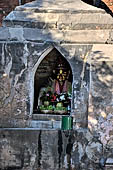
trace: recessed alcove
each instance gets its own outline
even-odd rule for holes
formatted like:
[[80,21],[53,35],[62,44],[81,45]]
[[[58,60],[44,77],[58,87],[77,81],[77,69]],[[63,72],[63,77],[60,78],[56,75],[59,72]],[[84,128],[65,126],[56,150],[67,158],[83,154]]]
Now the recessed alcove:
[[69,63],[65,57],[55,48],[53,50],[46,55],[37,68],[34,78],[34,99],[33,110],[33,114],[56,115],[69,115],[71,111],[71,107],[72,89],[72,71]]

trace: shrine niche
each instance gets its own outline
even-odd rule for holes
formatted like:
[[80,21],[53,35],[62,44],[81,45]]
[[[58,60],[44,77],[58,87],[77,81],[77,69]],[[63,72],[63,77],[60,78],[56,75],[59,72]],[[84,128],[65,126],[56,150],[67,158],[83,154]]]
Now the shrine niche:
[[33,113],[38,114],[62,114],[60,115],[70,114],[71,110],[71,106],[72,90],[72,72],[70,66],[68,62],[60,53],[60,52],[55,49],[53,49],[42,61],[38,67],[35,74],[34,83],[34,109]]

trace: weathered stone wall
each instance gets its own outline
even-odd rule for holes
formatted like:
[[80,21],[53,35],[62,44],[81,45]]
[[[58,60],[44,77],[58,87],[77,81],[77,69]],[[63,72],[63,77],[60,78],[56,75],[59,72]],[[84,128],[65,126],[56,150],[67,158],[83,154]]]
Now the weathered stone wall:
[[14,170],[18,169],[25,170],[35,170],[39,169],[44,170],[54,170],[52,169],[59,170],[66,170],[70,169],[74,170],[77,169],[91,170],[89,169],[97,170],[95,169],[101,170],[101,164],[99,164],[99,160],[102,158],[103,154],[103,147],[97,137],[93,137],[88,130],[84,131],[72,131],[65,133],[59,130],[60,131],[55,131],[27,130],[26,131],[20,130],[12,130],[8,131],[6,130],[0,132],[0,168],[3,169],[10,169]]
[[[36,66],[39,62],[40,57],[45,51],[45,55],[47,55],[47,50],[54,49],[54,46],[46,44],[30,43],[23,43],[14,42],[10,43],[1,43],[1,70],[0,69],[1,76],[1,105],[0,109],[1,123],[1,127],[27,127],[28,125],[26,124],[32,115],[33,111],[33,105],[34,85],[33,85],[35,73],[37,66]],[[82,58],[79,57],[82,55],[84,56],[91,50],[92,46],[90,45],[82,45],[68,46],[68,52],[66,47],[62,45],[62,47],[55,46],[65,57],[68,61],[70,63],[73,75],[73,93],[72,91],[73,96],[72,105],[72,113],[76,120],[76,122],[80,122],[80,126],[87,126],[88,104],[89,83],[90,67],[89,63],[84,63]],[[75,52],[76,56],[73,53],[73,57],[69,52],[69,50]],[[10,120],[9,116],[8,111],[10,114]]]
[[[3,18],[7,16],[12,10],[14,10],[15,7],[19,5],[19,0],[12,0],[14,1],[10,0],[11,1],[5,0],[1,0],[0,3],[0,26],[2,26],[2,22]],[[102,0],[108,7],[113,13],[113,0]],[[22,0],[20,1],[22,5],[29,2],[32,2],[34,0]],[[93,0],[92,1],[90,0],[89,1],[83,0],[84,1],[90,4],[90,3],[93,4]],[[104,8],[106,8],[105,6]]]
[[[113,100],[113,88],[112,84],[113,64],[112,57],[110,57],[112,50],[112,45],[82,45],[68,45],[68,53],[66,50],[65,45],[61,45],[60,47],[56,46],[63,55],[68,58],[71,65],[74,79],[73,84],[73,102],[72,113],[74,120],[74,129],[79,129],[82,127],[87,127],[87,123],[91,133],[92,134],[88,133],[89,142],[83,147],[81,143],[76,144],[78,148],[80,153],[79,154],[85,155],[87,151],[87,158],[82,159],[78,160],[77,156],[75,152],[71,152],[72,158],[65,156],[65,160],[63,157],[62,169],[66,169],[69,165],[64,161],[75,161],[73,166],[73,163],[70,165],[74,168],[79,168],[80,164],[78,162],[82,161],[81,168],[93,166],[94,170],[99,166],[99,161],[98,161],[101,157],[108,158],[112,158],[112,135],[112,122]],[[1,46],[2,55],[1,60],[1,71],[0,69],[1,77],[1,87],[0,98],[1,96],[0,105],[0,116],[1,120],[0,125],[3,128],[16,128],[23,128],[34,127],[32,118],[32,106],[33,95],[32,97],[33,88],[31,87],[33,79],[34,79],[33,74],[34,66],[38,61],[41,55],[51,47],[46,44],[40,45],[36,43],[15,43],[14,42],[7,44],[2,43]],[[7,144],[5,149],[4,142],[3,143],[5,150],[1,151],[1,167],[15,167],[15,159],[17,159],[17,165],[25,169],[24,166],[32,167],[32,160],[34,164],[35,164],[36,154],[33,159],[28,156],[24,157],[25,161],[24,165],[20,165],[23,159],[20,151],[20,146],[25,146],[22,144],[18,144],[21,145],[17,147],[15,144],[18,139],[15,138],[15,142],[14,143],[15,149]],[[46,165],[50,169],[54,168],[54,166],[58,169],[56,164],[53,163],[55,159],[58,159],[58,154],[54,159],[52,155],[51,146],[46,146],[50,149],[48,157],[52,161],[50,167],[50,163],[45,161],[47,158],[46,156],[42,157],[43,161],[41,169],[44,169]],[[55,120],[52,124],[50,119],[50,124],[43,126],[40,120],[34,120],[38,123],[34,128],[38,128],[59,129],[61,125],[57,126]],[[20,132],[15,130],[12,134],[10,130],[6,136],[6,141],[9,136],[14,140],[13,133],[19,136],[21,142]],[[12,153],[12,157],[6,159],[4,156],[4,151],[8,152],[7,147]],[[36,136],[28,131],[22,134],[25,138],[29,138],[33,139],[32,135]],[[18,149],[17,149],[22,160],[15,158],[16,146]],[[21,147],[23,155],[30,154],[29,148],[25,153]],[[103,147],[103,149],[99,150],[100,154],[98,155],[95,150],[95,146],[98,151],[98,148]],[[79,137],[79,141],[84,143],[86,139],[80,139],[83,137]],[[43,139],[43,148],[46,144],[46,139]],[[91,136],[95,136],[96,140],[98,139],[98,144]],[[26,146],[28,148],[33,145],[27,143]],[[75,144],[77,142],[76,137],[73,139]],[[52,136],[55,136],[55,131],[52,131]],[[25,133],[29,133],[28,137],[26,137]],[[27,163],[29,159],[31,159],[31,163]],[[66,150],[65,141],[63,146]],[[97,163],[96,165],[94,161],[94,156]],[[41,133],[45,133],[43,129]],[[44,115],[42,120],[45,120]],[[82,132],[85,133],[85,128]],[[10,164],[9,162],[3,160],[9,160]],[[87,57],[83,58],[85,57],[87,53]],[[58,138],[54,137],[56,138],[58,142]],[[97,160],[97,155],[99,157]],[[73,55],[73,51],[75,55]]]
[[[88,114],[89,116],[88,120],[89,122],[89,126],[90,130],[97,134],[98,131],[98,136],[100,136],[100,139],[103,144],[103,146],[108,153],[110,155],[112,152],[113,145],[112,144],[112,136],[113,138],[112,132],[113,126],[112,122],[113,104],[113,81],[112,77],[113,73],[113,59],[112,57],[110,58],[105,55],[105,51],[104,47],[105,46],[101,47],[101,51],[96,54],[93,55],[92,58],[93,59],[91,71],[91,80],[92,78],[91,85],[89,101],[89,110]],[[107,49],[107,52],[108,54],[112,52]],[[111,152],[110,153],[108,148],[111,148]],[[103,51],[102,53],[102,49],[103,47]],[[95,49],[96,48],[92,49],[95,50]]]
[[[62,3],[62,10],[60,4],[62,0],[58,3],[56,2],[52,4],[47,1],[43,4],[37,1],[33,3],[19,7],[4,20],[4,24],[0,31],[0,124],[1,130],[0,143],[1,141],[0,150],[0,169],[18,169],[27,170],[48,169],[80,169],[87,170],[100,169],[105,160],[107,159],[107,163],[112,163],[113,159],[113,145],[112,141],[113,133],[112,129],[113,95],[113,84],[112,80],[113,72],[113,30],[113,21],[111,16],[107,14],[103,10],[89,6],[80,1],[70,1],[70,3]],[[72,101],[71,116],[73,116],[73,132],[72,130],[67,138],[68,132],[64,133],[60,131],[61,125],[61,116],[33,116],[34,80],[35,72],[40,63],[48,53],[52,51],[55,47],[69,63],[72,70],[73,77],[72,92]]]

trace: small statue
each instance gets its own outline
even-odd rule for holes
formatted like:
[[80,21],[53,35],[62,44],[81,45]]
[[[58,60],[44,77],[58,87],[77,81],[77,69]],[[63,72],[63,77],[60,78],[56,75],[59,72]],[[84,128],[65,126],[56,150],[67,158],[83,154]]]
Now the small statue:
[[54,84],[54,92],[56,92],[58,94],[63,93],[68,91],[68,80],[70,73],[70,71],[64,70],[63,71],[62,65],[63,64],[59,65],[58,72],[56,75],[56,78]]

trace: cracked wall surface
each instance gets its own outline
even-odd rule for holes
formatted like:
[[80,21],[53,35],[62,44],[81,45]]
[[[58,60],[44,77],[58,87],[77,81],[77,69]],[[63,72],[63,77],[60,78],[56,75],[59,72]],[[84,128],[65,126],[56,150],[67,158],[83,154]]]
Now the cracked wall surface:
[[[3,121],[2,119],[9,119],[9,115],[7,114],[8,106],[10,107],[10,121],[14,119],[15,119],[22,123],[22,125],[16,124],[10,126],[19,127],[23,126],[21,127],[27,126],[26,123],[31,116],[32,116],[33,110],[33,100],[34,84],[33,86],[35,72],[34,71],[34,67],[40,58],[41,54],[45,52],[47,48],[51,48],[47,46],[49,45],[34,43],[36,44],[26,43],[17,43],[11,42],[13,43],[1,44],[2,51],[1,66],[2,64],[1,71],[1,80],[5,82],[1,85],[1,125],[3,127],[8,127],[9,125],[5,120]],[[71,55],[64,45],[64,48],[62,45],[62,50],[61,52],[68,60],[71,66],[73,74],[73,97],[72,108],[73,116],[80,121],[82,121],[85,127],[87,123],[86,119],[88,103],[89,80],[89,64],[87,63],[84,64],[83,59],[79,57],[82,55],[84,56],[92,47],[93,46],[89,45],[80,46],[82,45],[79,45],[75,46],[69,47],[72,54],[72,50],[75,54],[71,58]],[[58,46],[57,49],[58,47],[60,51],[61,50]],[[6,85],[8,86],[6,89]],[[2,116],[3,112],[4,116]]]
[[[103,147],[97,137],[93,137],[88,130],[84,131],[72,131],[65,133],[59,130],[60,131],[51,131],[31,130],[23,131],[19,130],[18,133],[15,131],[11,130],[10,132],[6,130],[7,131],[1,131],[0,140],[1,147],[0,148],[1,153],[0,156],[0,165],[1,169],[5,168],[6,169],[10,168],[14,169],[29,170],[36,169],[49,170],[53,170],[53,169],[57,170],[61,169],[62,170],[71,168],[72,170],[77,169],[96,169],[101,170],[101,165],[98,163],[101,158],[103,151]],[[13,138],[13,141],[10,139]],[[48,140],[49,137],[49,142]]]
[[[52,3],[48,0],[47,2],[37,1],[16,8],[4,21],[4,25],[0,29],[0,129],[1,133],[0,140],[0,166],[1,170],[11,168],[15,170],[18,169],[26,170],[39,169],[62,169],[85,169],[92,170],[101,169],[105,162],[109,164],[113,164],[113,125],[112,121],[113,105],[113,44],[113,36],[112,32],[113,26],[113,21],[111,16],[107,14],[101,9],[84,4],[82,1],[70,1],[70,5],[67,1],[60,0]],[[63,57],[67,60],[71,68],[73,77],[72,90],[72,102],[71,115],[73,118],[73,131],[64,132],[60,131],[61,125],[61,120],[62,116],[56,116],[54,122],[52,116],[33,116],[34,86],[34,79],[36,70],[41,62],[54,48],[60,52]],[[61,2],[63,8],[61,8]]]

